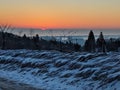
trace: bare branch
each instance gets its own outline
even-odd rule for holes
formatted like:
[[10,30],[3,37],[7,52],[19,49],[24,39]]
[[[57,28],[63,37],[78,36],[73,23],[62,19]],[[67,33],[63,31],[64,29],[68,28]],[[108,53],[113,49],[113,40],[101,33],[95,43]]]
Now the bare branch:
[[6,32],[8,30],[10,30],[8,29],[12,26],[5,24],[6,25],[2,24],[4,25],[0,25],[0,31],[2,32]]

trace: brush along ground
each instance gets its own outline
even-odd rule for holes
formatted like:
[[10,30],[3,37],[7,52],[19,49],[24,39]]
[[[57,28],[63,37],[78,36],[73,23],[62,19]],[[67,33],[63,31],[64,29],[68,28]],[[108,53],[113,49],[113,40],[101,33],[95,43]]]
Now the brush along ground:
[[26,84],[20,83],[13,81],[3,78],[0,78],[0,90],[42,90],[44,89],[39,89],[35,88],[32,86]]

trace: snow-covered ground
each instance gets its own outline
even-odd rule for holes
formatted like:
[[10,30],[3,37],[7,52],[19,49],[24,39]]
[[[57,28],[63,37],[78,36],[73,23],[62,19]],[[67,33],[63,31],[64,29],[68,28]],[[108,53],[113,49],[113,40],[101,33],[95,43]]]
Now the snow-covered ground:
[[119,90],[120,86],[120,52],[112,52],[105,55],[105,54],[92,53],[88,53],[82,52],[84,53],[76,52],[68,53],[64,53],[56,51],[46,51],[26,50],[0,50],[0,76],[1,78],[5,78],[16,81],[20,83],[24,83],[41,89],[42,88],[46,90]]

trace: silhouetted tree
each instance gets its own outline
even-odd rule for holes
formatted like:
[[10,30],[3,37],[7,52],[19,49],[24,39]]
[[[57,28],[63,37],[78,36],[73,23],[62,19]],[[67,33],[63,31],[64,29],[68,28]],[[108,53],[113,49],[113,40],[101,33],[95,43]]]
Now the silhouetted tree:
[[98,53],[99,52],[104,52],[105,54],[106,50],[106,43],[102,32],[101,32],[98,39],[97,40],[96,44],[97,44]]
[[37,48],[38,50],[39,44],[39,35],[37,33],[35,37],[33,37],[33,38],[36,50]]
[[27,37],[25,33],[23,36],[23,39],[26,39]]
[[96,51],[95,50],[95,39],[93,31],[91,30],[89,34],[88,38],[85,43],[84,47],[85,51],[92,52]]
[[11,27],[8,25],[0,25],[0,30],[2,39],[0,40],[2,40],[2,44],[1,49],[5,49],[6,36],[4,35],[6,35],[5,32]]

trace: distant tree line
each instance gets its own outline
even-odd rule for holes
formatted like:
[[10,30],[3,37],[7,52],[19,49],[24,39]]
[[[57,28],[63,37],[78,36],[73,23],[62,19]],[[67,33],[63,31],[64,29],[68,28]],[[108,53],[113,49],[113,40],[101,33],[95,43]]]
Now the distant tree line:
[[[12,28],[7,25],[0,25],[0,49],[4,50],[11,49],[25,49],[40,50],[56,50],[69,52],[74,51],[80,51],[81,45],[72,43],[73,42],[69,42],[63,43],[62,41],[58,41],[55,39],[49,41],[44,39],[40,38],[38,34],[37,34],[34,36],[29,37],[24,34],[23,36],[19,36],[11,33],[9,32],[8,34],[7,30],[9,29],[9,30]],[[31,32],[33,33],[32,30]]]
[[[105,40],[102,31],[100,34],[98,39],[96,41],[94,34],[92,30],[90,32],[88,36],[88,38],[85,42],[84,46],[82,46],[76,43],[72,43],[69,39],[69,41],[65,43],[61,41],[57,41],[55,38],[50,40],[49,41],[44,39],[40,38],[38,34],[37,34],[34,36],[29,37],[24,34],[23,36],[19,36],[11,33],[11,32],[8,33],[7,31],[8,29],[12,31],[14,29],[7,25],[0,25],[0,49],[6,50],[7,49],[24,49],[41,50],[56,50],[66,52],[70,52],[74,51],[81,52],[79,51],[92,52],[101,52],[106,53],[108,51],[118,51],[120,48],[120,39],[112,39],[112,38],[109,40]],[[32,30],[31,33],[33,33]]]
[[112,38],[108,40],[105,40],[102,32],[100,32],[100,34],[98,38],[97,39],[96,41],[95,38],[93,31],[91,30],[88,36],[88,38],[85,43],[84,47],[84,51],[91,52],[101,52],[106,53],[108,51],[119,51],[120,47],[120,38],[116,39],[112,39]]

